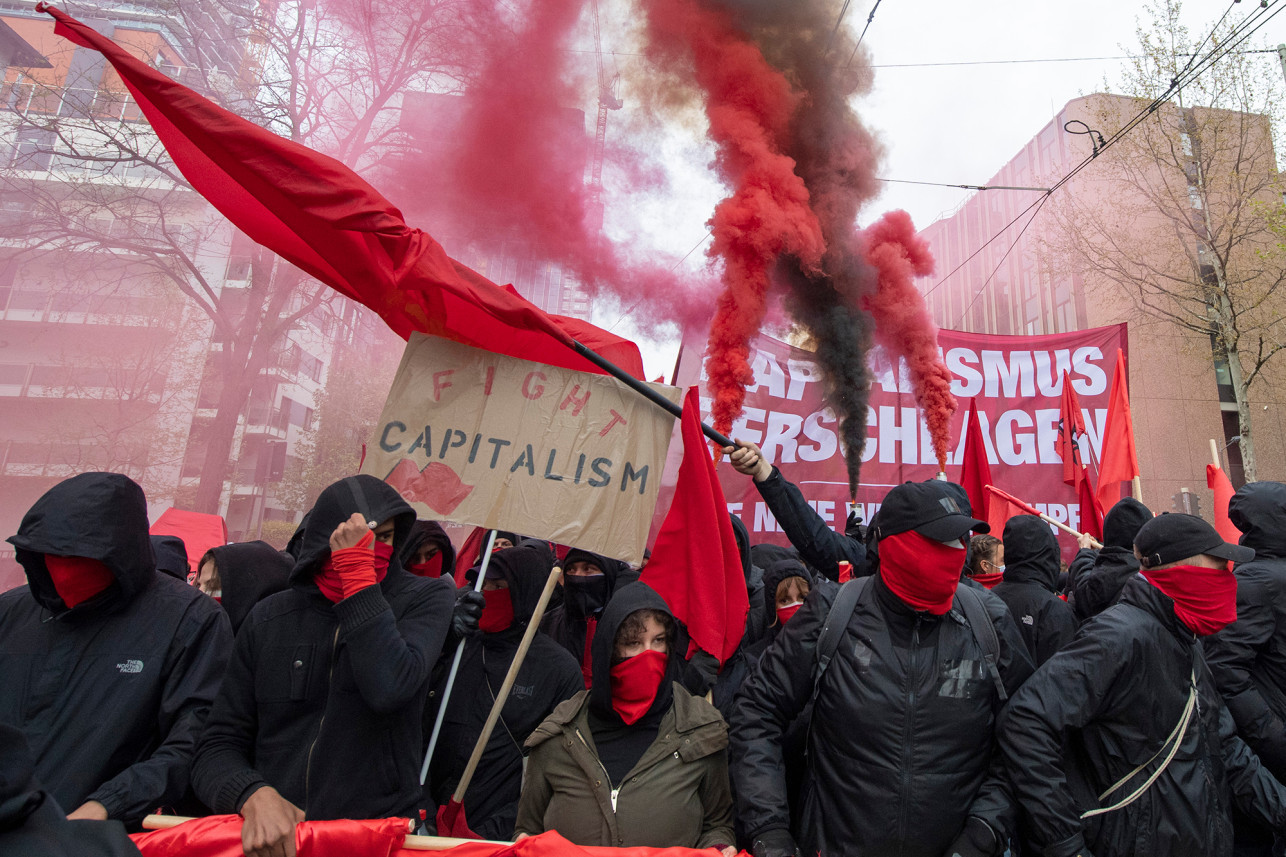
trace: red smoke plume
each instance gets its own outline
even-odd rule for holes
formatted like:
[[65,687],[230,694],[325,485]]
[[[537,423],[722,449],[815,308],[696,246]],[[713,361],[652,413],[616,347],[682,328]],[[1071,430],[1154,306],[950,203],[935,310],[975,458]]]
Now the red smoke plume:
[[950,439],[949,422],[958,405],[950,389],[951,375],[940,357],[937,344],[937,329],[929,315],[924,299],[913,285],[913,277],[932,274],[934,263],[928,245],[916,232],[909,214],[899,210],[889,212],[861,234],[864,257],[878,273],[878,291],[864,299],[865,307],[876,321],[875,338],[894,356],[902,356],[907,362],[916,400],[925,416],[940,470],[944,470]]
[[771,273],[779,258],[792,255],[806,271],[818,272],[825,247],[817,218],[809,206],[809,195],[802,179],[795,172],[795,161],[782,152],[789,145],[788,130],[800,98],[782,73],[770,66],[758,48],[735,29],[728,13],[688,0],[645,0],[650,58],[668,70],[689,66],[703,96],[710,136],[718,148],[715,167],[734,192],[718,204],[709,223],[714,238],[708,254],[723,261],[721,293],[711,325],[706,362],[715,428],[726,434],[742,409],[746,385],[754,380],[749,363],[749,344],[764,320]]

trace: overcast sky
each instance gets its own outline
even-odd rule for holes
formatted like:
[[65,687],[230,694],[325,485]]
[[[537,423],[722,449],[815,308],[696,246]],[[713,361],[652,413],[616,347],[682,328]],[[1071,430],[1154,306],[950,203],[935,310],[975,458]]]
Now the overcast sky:
[[[958,184],[984,184],[1071,99],[1101,89],[1104,79],[1119,86],[1124,63],[1118,59],[990,65],[879,67],[929,63],[1116,57],[1135,52],[1137,24],[1144,4],[1111,0],[1053,3],[1046,0],[882,0],[865,39],[877,67],[873,93],[853,103],[865,123],[880,135],[887,149],[882,178]],[[706,234],[704,223],[723,191],[706,169],[710,153],[697,122],[668,125],[653,143],[672,180],[668,192],[651,200],[618,201],[608,214],[609,232],[619,239],[647,242],[663,257],[678,260],[698,245]],[[920,228],[954,211],[971,193],[957,189],[886,183],[884,193],[862,212],[864,224],[890,209],[905,208]],[[604,50],[624,54],[608,57],[609,68],[622,72],[626,107],[611,114],[608,135],[632,132],[647,120],[631,110],[630,86],[646,85],[641,61],[627,54],[635,49],[613,16],[621,12],[604,4]],[[658,338],[631,325],[618,306],[597,305],[594,321],[639,341],[649,376],[670,375],[678,342]],[[1191,33],[1203,37],[1230,6],[1229,0],[1187,0],[1182,16]],[[1272,19],[1252,38],[1258,47],[1286,42],[1285,12]],[[852,0],[844,24],[860,33],[874,0]],[[1243,0],[1232,7],[1230,19],[1236,21],[1256,10],[1257,0]],[[700,246],[681,266],[694,271],[706,262]],[[1265,66],[1281,73],[1275,56],[1264,55]],[[610,168],[604,179],[611,193]]]

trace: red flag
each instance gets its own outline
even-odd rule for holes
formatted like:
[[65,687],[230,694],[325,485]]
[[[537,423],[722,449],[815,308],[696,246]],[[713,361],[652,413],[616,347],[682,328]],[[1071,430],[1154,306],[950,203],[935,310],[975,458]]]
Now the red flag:
[[679,620],[684,621],[695,644],[724,663],[736,649],[742,637],[749,608],[745,579],[726,503],[701,427],[698,390],[695,386],[688,389],[682,413],[681,426],[684,454],[678,473],[673,502],[657,536],[650,559],[640,578],[660,594]]
[[988,513],[990,496],[984,487],[992,482],[990,467],[977,410],[976,398],[972,398],[965,419],[965,442],[961,464],[960,484],[965,488],[973,508],[973,516],[979,519],[989,521]]
[[197,565],[209,548],[225,546],[229,541],[226,523],[220,515],[194,512],[172,508],[163,511],[149,530],[150,535],[171,535],[183,539],[190,567],[193,572],[199,571]]
[[[603,375],[602,370],[572,350],[573,336],[583,336],[592,326],[550,316],[512,291],[503,289],[451,258],[431,236],[406,224],[400,211],[349,168],[338,161],[276,135],[221,108],[130,55],[118,45],[58,9],[38,5],[57,20],[55,32],[78,45],[101,52],[119,74],[177,166],[194,188],[248,236],[339,292],[372,308],[404,339],[416,330],[506,355]],[[637,377],[643,378],[642,359],[635,344],[596,328],[597,350]]]
[[1063,463],[1064,483],[1077,488],[1085,473],[1085,462],[1082,457],[1077,435],[1085,435],[1086,429],[1078,397],[1073,388],[1068,373],[1063,371],[1063,387],[1058,428],[1057,449]]
[[1098,472],[1099,481],[1097,496],[1101,508],[1108,509],[1121,499],[1120,483],[1130,481],[1139,474],[1127,385],[1127,371],[1123,353],[1119,348],[1104,429]]
[[1215,527],[1221,538],[1228,542],[1235,544],[1239,542],[1242,533],[1231,521],[1228,514],[1228,505],[1234,493],[1233,487],[1227,475],[1221,468],[1211,464],[1207,464],[1206,469],[1208,486],[1214,493],[1213,506]]
[[1091,535],[1101,543],[1103,536],[1102,531],[1103,527],[1104,511],[1097,498],[1088,471],[1083,468],[1083,476],[1077,486],[1081,520],[1080,532]]
[[1019,515],[1039,515],[1039,511],[1034,507],[1003,491],[988,483],[984,488],[989,497],[989,514],[987,520],[991,528],[991,535],[1001,539],[1003,534],[1004,526],[1010,518]]
[[[368,820],[351,820],[347,819],[306,821],[296,825],[295,842],[299,857],[320,857],[334,854],[379,856],[402,853],[401,848],[409,829],[406,817]],[[193,819],[170,828],[136,834],[130,836],[143,857],[243,857],[241,838],[243,819],[236,815],[217,815]]]
[[438,836],[451,837],[465,839],[482,839],[482,837],[469,828],[463,804],[452,797],[446,804],[438,808],[436,815],[436,832]]

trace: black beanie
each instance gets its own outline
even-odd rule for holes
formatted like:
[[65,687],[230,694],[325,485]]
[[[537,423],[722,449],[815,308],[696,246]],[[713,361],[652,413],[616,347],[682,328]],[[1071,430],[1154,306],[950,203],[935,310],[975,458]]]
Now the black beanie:
[[1136,499],[1127,497],[1116,503],[1106,514],[1103,526],[1103,542],[1105,546],[1132,549],[1137,533],[1147,521],[1155,517],[1145,505]]

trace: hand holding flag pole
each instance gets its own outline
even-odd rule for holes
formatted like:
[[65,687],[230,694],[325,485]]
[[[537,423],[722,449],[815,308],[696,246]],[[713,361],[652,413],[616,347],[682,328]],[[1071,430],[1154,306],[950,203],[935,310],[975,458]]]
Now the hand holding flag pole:
[[[1036,516],[1059,529],[1073,536],[1079,540],[1084,534],[1038,510],[1033,506],[990,484],[984,486],[986,491],[990,492],[998,498],[1021,509],[1023,513]],[[1097,550],[1104,546],[1095,538],[1089,536],[1090,544]]]

